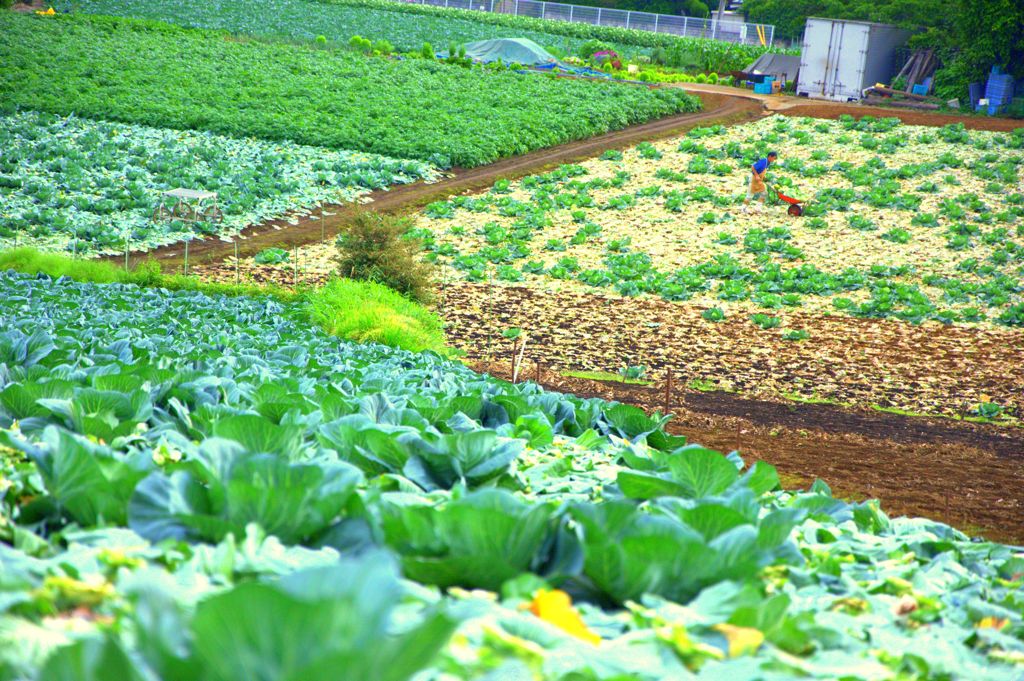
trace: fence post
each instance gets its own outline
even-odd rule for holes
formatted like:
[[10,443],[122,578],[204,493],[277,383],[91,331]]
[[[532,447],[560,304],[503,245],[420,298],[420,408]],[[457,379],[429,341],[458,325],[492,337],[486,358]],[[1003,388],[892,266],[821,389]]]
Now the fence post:
[[545,17],[545,12],[546,4],[545,2],[541,2],[541,17],[539,18],[544,19]]
[[601,22],[601,14],[602,8],[598,6],[597,11],[597,24],[595,25],[602,25]]
[[518,12],[519,0],[515,0],[514,7],[514,15],[518,17]]
[[574,5],[569,5],[570,9],[569,18],[569,22],[573,22],[573,15]]
[[766,46],[771,47],[773,43],[774,31],[774,25],[770,25],[770,31],[769,36],[767,41],[768,45]]
[[654,32],[658,32],[658,21],[660,16],[661,15],[656,13],[655,15]]
[[686,37],[687,33],[688,17],[684,16],[683,33],[682,35]]
[[626,24],[624,28],[629,29],[630,25],[630,21],[631,13],[632,12],[628,11],[626,13]]

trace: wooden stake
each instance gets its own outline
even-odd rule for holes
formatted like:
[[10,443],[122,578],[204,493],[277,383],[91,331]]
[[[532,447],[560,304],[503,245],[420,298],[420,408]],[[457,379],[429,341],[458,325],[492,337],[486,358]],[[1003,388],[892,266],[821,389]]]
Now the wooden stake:
[[298,248],[296,243],[293,249],[293,287],[297,286],[298,278]]
[[673,377],[671,366],[667,370],[664,401],[664,413],[668,413],[671,408],[672,385]]
[[511,361],[512,383],[515,384],[516,382],[516,365],[517,347],[518,341],[517,339],[513,339],[512,349],[511,354]]
[[236,271],[236,286],[240,284],[240,267],[239,250],[237,237],[234,242],[235,267]]
[[188,261],[189,245],[189,241],[187,238],[185,242],[183,273],[186,277],[188,273]]
[[514,360],[513,371],[513,383],[517,382],[519,370],[522,365],[525,349],[527,342],[527,336],[524,334],[522,338],[522,342],[520,346],[518,357]]
[[536,376],[535,383],[540,385],[542,377],[542,365],[539,360],[536,364]]
[[325,243],[325,225],[324,206],[325,205],[321,204],[321,243]]

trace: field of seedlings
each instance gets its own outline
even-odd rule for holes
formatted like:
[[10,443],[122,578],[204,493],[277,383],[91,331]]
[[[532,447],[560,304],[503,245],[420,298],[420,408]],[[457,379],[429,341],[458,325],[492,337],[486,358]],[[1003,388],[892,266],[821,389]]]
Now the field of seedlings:
[[[1024,131],[986,132],[934,115],[919,127],[845,106],[835,120],[766,112],[758,101],[708,90],[703,101],[679,88],[581,80],[435,58],[430,48],[496,36],[528,37],[563,51],[601,40],[630,55],[659,48],[702,52],[706,70],[745,66],[753,49],[633,31],[370,0],[175,3],[164,0],[61,0],[53,11],[25,2],[0,12],[0,680],[22,681],[606,681],[1019,680],[1024,672],[1024,511]],[[215,192],[223,219],[188,222],[159,208],[169,189]],[[750,164],[774,149],[767,205],[743,206]],[[778,193],[801,200],[802,216],[790,215]]]
[[[767,329],[787,310],[803,309],[877,318],[1024,327],[1024,194],[1021,190],[1021,167],[1024,163],[1024,129],[1013,135],[971,132],[956,126],[934,129],[899,125],[898,119],[836,121],[771,117],[746,126],[697,128],[682,139],[643,145],[514,183],[502,182],[486,193],[427,205],[420,223],[429,248],[459,276],[469,281],[525,282],[529,285],[613,290],[624,296],[652,295],[706,307],[706,318],[714,323],[734,314],[755,313]],[[786,204],[742,209],[751,164],[771,149],[781,156],[768,181],[784,194],[805,201],[804,217],[788,216]]]

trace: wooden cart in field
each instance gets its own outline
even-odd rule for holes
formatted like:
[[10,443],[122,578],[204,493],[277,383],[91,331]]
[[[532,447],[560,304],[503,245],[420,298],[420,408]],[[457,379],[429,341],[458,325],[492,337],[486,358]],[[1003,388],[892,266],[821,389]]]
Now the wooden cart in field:
[[160,203],[154,211],[153,216],[153,221],[167,221],[178,220],[191,223],[204,222],[216,223],[222,221],[223,215],[218,205],[216,192],[177,188],[166,191],[162,194]]

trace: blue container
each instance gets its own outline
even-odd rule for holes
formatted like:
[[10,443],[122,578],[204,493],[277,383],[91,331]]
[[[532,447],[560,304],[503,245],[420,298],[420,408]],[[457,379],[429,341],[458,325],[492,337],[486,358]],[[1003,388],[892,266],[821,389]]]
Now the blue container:
[[1000,105],[989,104],[987,112],[989,116],[994,116],[999,114],[1004,107]]
[[912,87],[912,93],[918,95],[927,95],[928,90],[928,86],[923,84],[917,84]]
[[754,89],[755,94],[772,94],[771,82],[768,83],[763,83],[755,84]]

